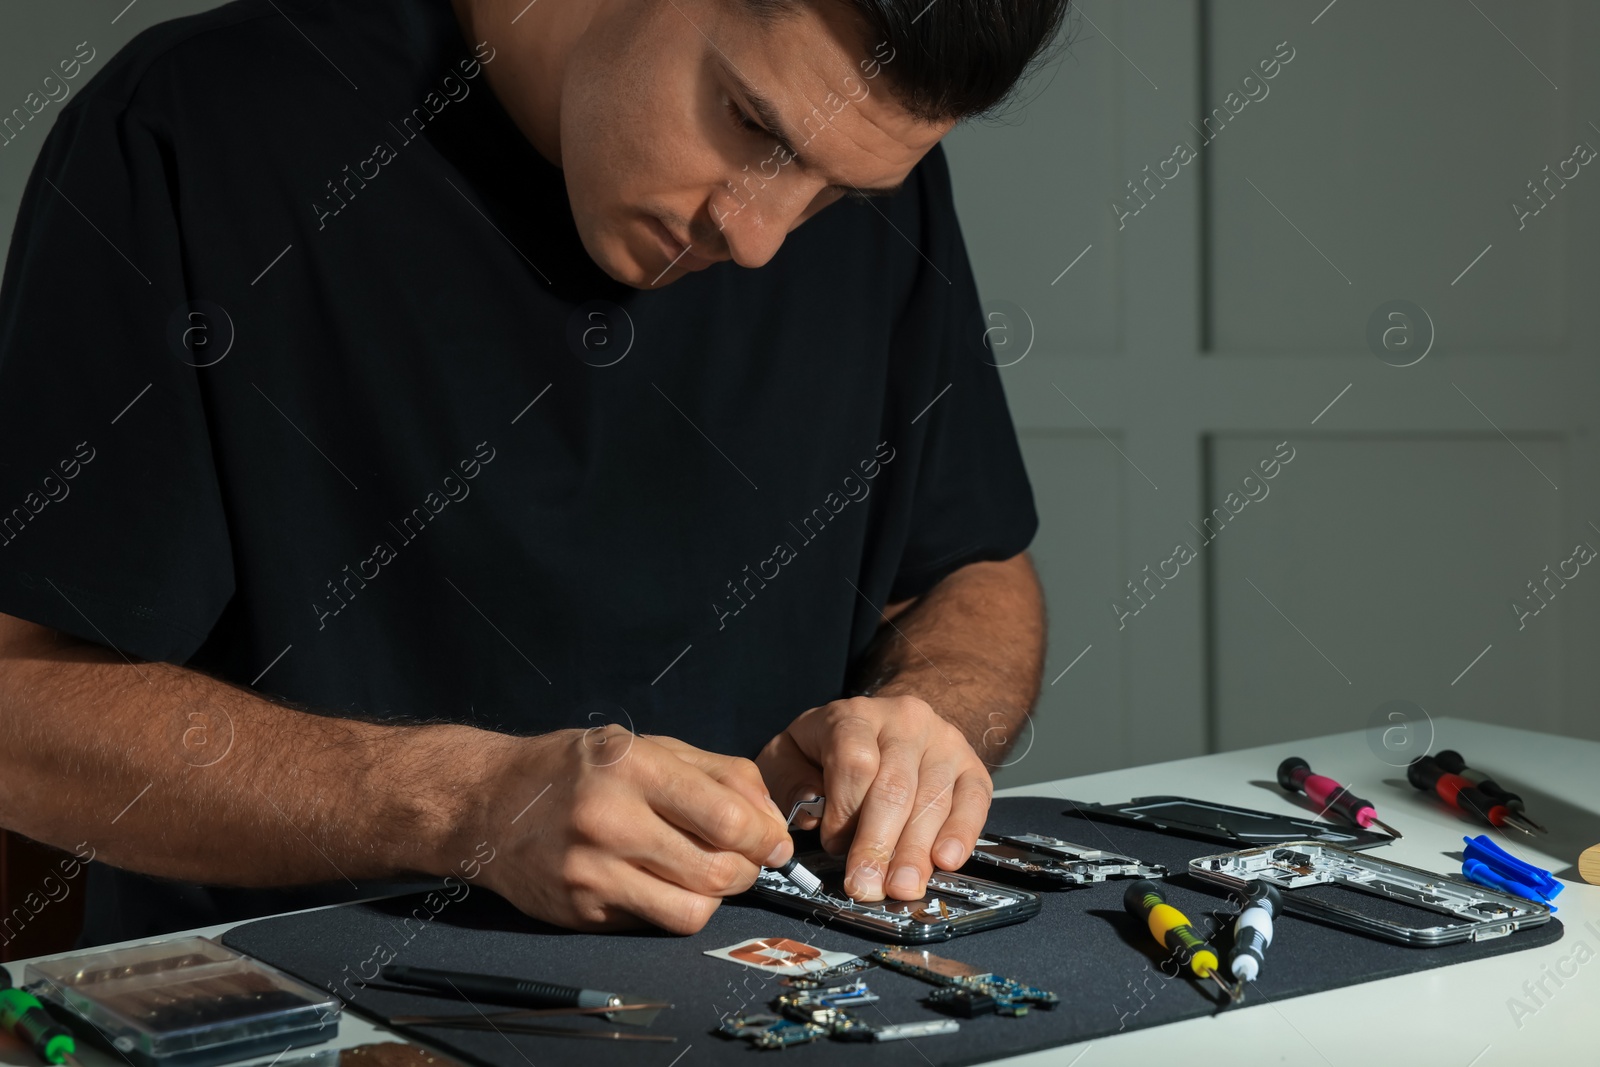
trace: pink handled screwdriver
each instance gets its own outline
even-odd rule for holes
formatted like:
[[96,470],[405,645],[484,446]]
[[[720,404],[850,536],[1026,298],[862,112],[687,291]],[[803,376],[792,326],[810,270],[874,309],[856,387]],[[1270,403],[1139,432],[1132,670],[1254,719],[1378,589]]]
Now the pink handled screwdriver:
[[1281,762],[1277,775],[1280,786],[1291,793],[1302,793],[1325,811],[1332,809],[1363,829],[1376,825],[1398,840],[1402,835],[1392,827],[1378,819],[1374,807],[1369,801],[1359,798],[1333,779],[1312,773],[1307,761],[1296,757],[1291,757]]

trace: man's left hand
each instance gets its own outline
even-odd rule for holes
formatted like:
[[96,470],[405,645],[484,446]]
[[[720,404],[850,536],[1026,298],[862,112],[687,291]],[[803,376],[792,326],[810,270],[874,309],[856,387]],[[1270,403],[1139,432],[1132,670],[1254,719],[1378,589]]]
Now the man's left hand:
[[[764,747],[756,762],[775,800],[786,813],[796,801],[819,795],[827,797],[820,830],[823,847],[836,856],[848,846],[844,890],[855,901],[920,898],[935,864],[945,870],[957,870],[972,852],[986,819],[993,789],[989,772],[960,730],[939,716],[925,700],[912,696],[846,698],[807,711]],[[818,825],[815,817],[801,817],[795,825],[806,830]]]

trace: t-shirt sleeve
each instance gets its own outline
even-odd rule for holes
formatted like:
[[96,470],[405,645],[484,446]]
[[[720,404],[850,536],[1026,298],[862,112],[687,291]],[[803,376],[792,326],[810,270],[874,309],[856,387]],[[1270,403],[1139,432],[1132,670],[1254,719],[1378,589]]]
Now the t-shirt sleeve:
[[[993,354],[984,342],[985,321],[955,211],[950,179],[942,148],[934,148],[920,166],[920,264],[910,299],[895,335],[893,366],[921,388],[901,397],[906,438],[917,450],[917,471],[908,536],[889,598],[891,602],[921,595],[958,568],[976,561],[1009,559],[1028,547],[1038,526],[1031,488]],[[935,374],[915,373],[912,368],[932,361]]]
[[64,109],[45,142],[24,194],[0,289],[0,611],[145,659],[184,662],[201,646],[234,591],[227,525],[212,458],[198,362],[183,331],[213,325],[189,317],[173,150],[161,122],[142,118],[137,104],[90,93]]

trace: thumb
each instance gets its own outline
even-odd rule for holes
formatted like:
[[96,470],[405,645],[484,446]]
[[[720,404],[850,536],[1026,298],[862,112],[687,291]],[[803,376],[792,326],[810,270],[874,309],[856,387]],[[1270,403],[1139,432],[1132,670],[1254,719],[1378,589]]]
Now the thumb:
[[[770,793],[786,818],[797,802],[823,796],[823,770],[807,757],[786,730],[773,739],[758,756],[756,762]],[[821,822],[817,817],[802,813],[795,819],[794,828],[806,830],[815,828]]]

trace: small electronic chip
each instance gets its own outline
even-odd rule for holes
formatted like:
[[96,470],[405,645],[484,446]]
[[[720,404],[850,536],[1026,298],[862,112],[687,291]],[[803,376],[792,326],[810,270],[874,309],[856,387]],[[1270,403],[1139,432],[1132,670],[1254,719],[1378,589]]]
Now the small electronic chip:
[[756,1013],[725,1018],[717,1029],[726,1036],[747,1040],[757,1048],[771,1049],[809,1043],[828,1035],[829,1028],[765,1013]]
[[826,989],[849,984],[857,980],[861,972],[875,968],[877,964],[873,961],[862,957],[856,957],[822,970],[811,971],[782,979],[780,984],[799,989]]
[[804,990],[780,995],[773,1004],[786,1018],[823,1027],[834,1036],[848,1039],[870,1037],[872,1026],[850,1012],[850,1008],[878,1002],[879,997],[870,991],[864,982],[858,981],[840,988],[823,990]]
[[971,989],[956,987],[943,987],[934,990],[925,999],[928,1004],[946,1012],[968,1018],[997,1013],[1000,1008],[995,998],[987,994]]
[[826,1036],[845,1041],[891,1041],[953,1033],[959,1029],[959,1023],[949,1019],[882,1025],[871,1024],[850,1009],[878,1002],[879,998],[859,979],[844,985],[823,989],[804,989],[780,995],[771,1005],[779,1014],[762,1013],[726,1018],[717,1030],[724,1035],[747,1040],[757,1048],[771,1049],[809,1043]]
[[869,957],[885,967],[940,987],[927,998],[928,1005],[968,1017],[990,1013],[1012,1016],[1025,1015],[1031,1006],[1046,1009],[1053,1009],[1059,1002],[1057,994],[990,972],[981,972],[967,964],[934,955],[922,949],[889,946],[873,952]]

